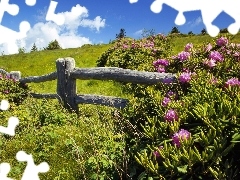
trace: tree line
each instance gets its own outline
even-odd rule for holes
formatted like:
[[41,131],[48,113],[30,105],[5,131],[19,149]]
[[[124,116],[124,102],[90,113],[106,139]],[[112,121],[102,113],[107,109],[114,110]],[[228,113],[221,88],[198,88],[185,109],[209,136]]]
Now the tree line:
[[[48,46],[43,48],[43,50],[49,50],[62,49],[62,48],[57,40],[56,39],[53,41],[49,42]],[[39,51],[41,49],[38,49],[35,43],[34,43],[30,51],[33,52]],[[19,47],[18,51],[20,54],[23,53],[27,52],[26,51],[24,47],[20,48]]]

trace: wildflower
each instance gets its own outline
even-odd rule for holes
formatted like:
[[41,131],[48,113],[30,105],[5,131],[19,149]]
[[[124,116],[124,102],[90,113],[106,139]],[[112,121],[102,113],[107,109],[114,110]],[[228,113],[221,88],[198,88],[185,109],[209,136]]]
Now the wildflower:
[[182,83],[186,83],[190,82],[191,78],[191,73],[183,72],[179,77],[179,81]]
[[181,142],[179,141],[187,140],[189,139],[191,134],[187,130],[181,129],[181,130],[175,133],[174,134],[172,138],[173,144],[174,144],[178,147],[182,146],[181,145]]
[[165,107],[167,106],[170,101],[171,103],[171,99],[167,97],[164,97],[163,101],[162,102],[162,106]]
[[209,59],[212,59],[216,61],[221,61],[219,62],[223,61],[223,56],[217,51],[212,51],[209,55]]
[[164,117],[165,120],[169,122],[175,121],[178,120],[178,116],[176,112],[172,109],[171,109],[167,111]]
[[224,46],[228,44],[228,39],[224,37],[220,37],[222,38],[217,39],[217,42],[216,40],[217,45],[221,47],[222,46]]
[[230,78],[232,79],[228,79],[225,83],[225,87],[236,86],[240,86],[240,80],[239,82],[238,78]]
[[215,66],[216,66],[216,61],[213,59],[209,59],[211,60],[206,59],[204,62],[204,64],[205,64],[211,68]]
[[211,85],[212,84],[217,84],[218,83],[218,79],[214,77],[210,80]]
[[185,47],[185,51],[187,52],[191,50],[193,48],[193,44],[192,43],[188,43]]
[[[160,155],[158,151],[153,151],[153,155],[158,158],[159,156],[160,158]],[[161,146],[160,145],[159,150],[163,149],[163,146]]]
[[168,66],[169,65],[169,61],[165,59],[158,59],[158,60],[153,62],[153,64],[156,68],[157,67],[160,65],[164,66]]
[[236,52],[232,55],[238,60],[240,60],[240,53],[238,52]]
[[177,93],[172,91],[168,91],[165,96],[166,97],[172,99],[177,99]]
[[9,91],[7,90],[4,91],[5,94],[9,94]]
[[160,73],[164,73],[165,72],[165,68],[161,66],[160,65],[157,69],[158,72]]
[[206,52],[210,52],[212,48],[212,45],[210,43],[206,46],[205,50]]
[[188,52],[183,51],[178,54],[178,58],[180,61],[184,61],[188,59],[189,59],[190,55],[190,53]]

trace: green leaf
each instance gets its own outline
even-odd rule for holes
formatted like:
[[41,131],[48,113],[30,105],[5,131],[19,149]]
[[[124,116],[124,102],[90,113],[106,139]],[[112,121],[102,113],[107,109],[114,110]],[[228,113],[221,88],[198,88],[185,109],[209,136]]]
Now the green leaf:
[[188,165],[184,165],[184,166],[177,167],[178,172],[181,173],[186,174],[187,172]]

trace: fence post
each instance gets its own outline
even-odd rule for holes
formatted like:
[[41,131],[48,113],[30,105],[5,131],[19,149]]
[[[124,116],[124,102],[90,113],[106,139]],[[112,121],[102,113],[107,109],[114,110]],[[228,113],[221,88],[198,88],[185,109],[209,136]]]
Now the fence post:
[[71,72],[75,67],[75,60],[72,58],[68,57],[66,58],[60,58],[56,60],[57,76],[57,93],[60,97],[65,108],[69,109],[67,110],[72,110],[78,113],[78,106],[75,102],[76,92],[76,79],[72,79],[70,76]]
[[10,78],[13,79],[14,79],[18,81],[21,79],[21,72],[19,71],[12,71],[8,74],[10,74]]

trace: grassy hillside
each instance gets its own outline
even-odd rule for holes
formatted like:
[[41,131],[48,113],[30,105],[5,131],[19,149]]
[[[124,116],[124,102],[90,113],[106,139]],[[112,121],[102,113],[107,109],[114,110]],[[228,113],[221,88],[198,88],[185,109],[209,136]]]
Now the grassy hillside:
[[[76,63],[76,67],[95,67],[97,58],[105,51],[111,46],[107,44],[108,45],[86,45],[80,48],[75,48],[58,50],[44,51],[28,53],[24,54],[6,55],[0,57],[0,67],[8,71],[21,71],[22,77],[33,76],[37,76],[47,74],[56,71],[56,67],[55,63],[58,58],[67,57],[71,57],[75,59]],[[84,80],[84,81],[78,79],[77,84],[78,94],[82,93],[86,94],[89,93],[117,96],[124,96],[118,87],[112,82],[108,81]],[[38,83],[30,83],[30,87],[38,93],[56,93],[56,81],[48,81],[50,82]]]
[[[52,72],[56,70],[55,62],[58,58],[67,57],[71,57],[75,59],[76,63],[76,67],[96,67],[96,61],[101,54],[109,48],[112,44],[104,44],[102,45],[86,45],[80,48],[62,49],[60,50],[42,51],[23,54],[8,55],[0,56],[0,67],[8,71],[21,71],[22,77],[33,76],[37,76],[47,74]],[[98,94],[113,96],[126,97],[126,95],[122,93],[118,85],[115,83],[108,81],[86,80],[77,80],[77,90],[79,94],[83,93]],[[177,36],[173,37],[172,41],[173,45],[173,55],[183,50],[184,46],[188,43],[193,43],[195,46],[204,42],[211,42],[215,39],[207,35],[196,35],[194,36]],[[51,82],[37,83],[30,83],[31,88],[38,93],[56,93],[56,81],[49,81]],[[231,36],[232,42],[240,42],[240,34],[234,35],[236,36]]]
[[[215,40],[215,38],[213,38],[208,35],[198,35],[190,36],[186,35],[184,36],[177,36],[173,37],[172,42],[174,46],[173,47],[173,52],[176,53],[177,53],[183,50],[185,45],[188,43],[193,43],[194,45],[198,45],[205,42],[211,42]],[[222,34],[218,36],[229,36],[231,40],[231,42],[236,43],[240,43],[240,33],[239,33],[236,35]]]
[[[197,69],[198,76],[192,76],[191,90],[187,84],[178,83],[171,86],[164,86],[156,89],[152,87],[145,89],[139,88],[133,93],[138,98],[129,98],[131,101],[130,106],[122,111],[117,112],[115,108],[93,105],[80,105],[80,115],[70,113],[59,104],[52,101],[27,98],[20,104],[11,103],[9,111],[0,111],[1,125],[7,126],[9,116],[19,117],[20,122],[14,138],[6,135],[1,136],[1,158],[3,162],[9,162],[11,166],[10,178],[20,179],[26,164],[17,162],[16,154],[20,149],[32,154],[37,165],[44,161],[49,163],[50,169],[48,173],[40,174],[40,179],[50,180],[55,179],[61,180],[90,179],[141,179],[157,179],[154,173],[162,174],[162,168],[165,175],[173,179],[185,179],[193,175],[193,179],[211,179],[225,177],[232,179],[232,172],[237,172],[239,177],[239,157],[235,155],[240,152],[240,146],[229,145],[232,137],[235,142],[240,140],[240,129],[238,125],[240,121],[240,111],[237,105],[240,99],[239,89],[232,89],[235,91],[226,91],[219,85],[232,76],[240,78],[238,74],[240,68],[239,63],[235,63],[234,58],[227,55],[226,61],[220,65],[219,69],[209,71],[210,67],[205,66],[201,70]],[[43,75],[56,71],[55,62],[58,58],[71,57],[75,59],[77,67],[96,67],[96,61],[112,44],[104,45],[86,45],[80,48],[76,48],[61,50],[44,51],[22,54],[0,56],[0,67],[8,71],[22,71],[22,77]],[[78,93],[87,93],[127,97],[117,83],[101,81],[86,80],[77,82]],[[181,37],[173,37],[172,41],[174,45],[172,55],[182,51],[187,43],[193,43],[195,47],[201,43],[214,41],[215,39],[208,36],[183,36]],[[180,128],[184,128],[188,133],[192,133],[190,141],[186,141],[184,145],[190,151],[181,151],[169,141],[170,135],[180,134]],[[191,73],[195,67],[201,67],[202,62],[205,52],[201,52],[194,60],[180,67],[176,59],[170,72],[182,72],[184,68],[190,68]],[[56,81],[46,83],[30,84],[36,93],[56,93]],[[6,78],[2,81],[0,98],[15,95],[19,96],[18,93],[8,93],[15,89],[15,84],[19,83]],[[145,53],[140,60],[150,56],[151,49],[142,48]],[[232,36],[231,42],[240,42],[240,35]],[[118,54],[110,57],[116,58],[122,53],[121,48],[125,50],[120,43]],[[152,66],[152,61],[157,56],[153,56],[149,64],[145,62],[141,64]],[[169,169],[163,166],[162,161],[166,164],[170,163]],[[209,78],[219,76],[219,82],[214,80]],[[158,165],[158,160],[163,154],[166,158],[160,160]],[[226,169],[222,164],[227,164],[231,170]],[[170,102],[165,102],[165,97],[169,97]],[[129,56],[122,58],[128,62]],[[132,49],[124,52],[129,55]],[[138,48],[135,53],[141,54]],[[13,84],[10,90],[6,88]],[[190,170],[185,170],[188,165]],[[200,155],[198,147],[202,151]],[[161,170],[155,170],[157,166]],[[215,174],[219,171],[219,177]],[[142,152],[148,153],[143,156]],[[164,50],[172,49],[168,47]],[[190,158],[189,154],[194,154]],[[206,147],[200,146],[206,144]],[[213,173],[210,168],[214,169]],[[216,107],[216,111],[212,108]]]

